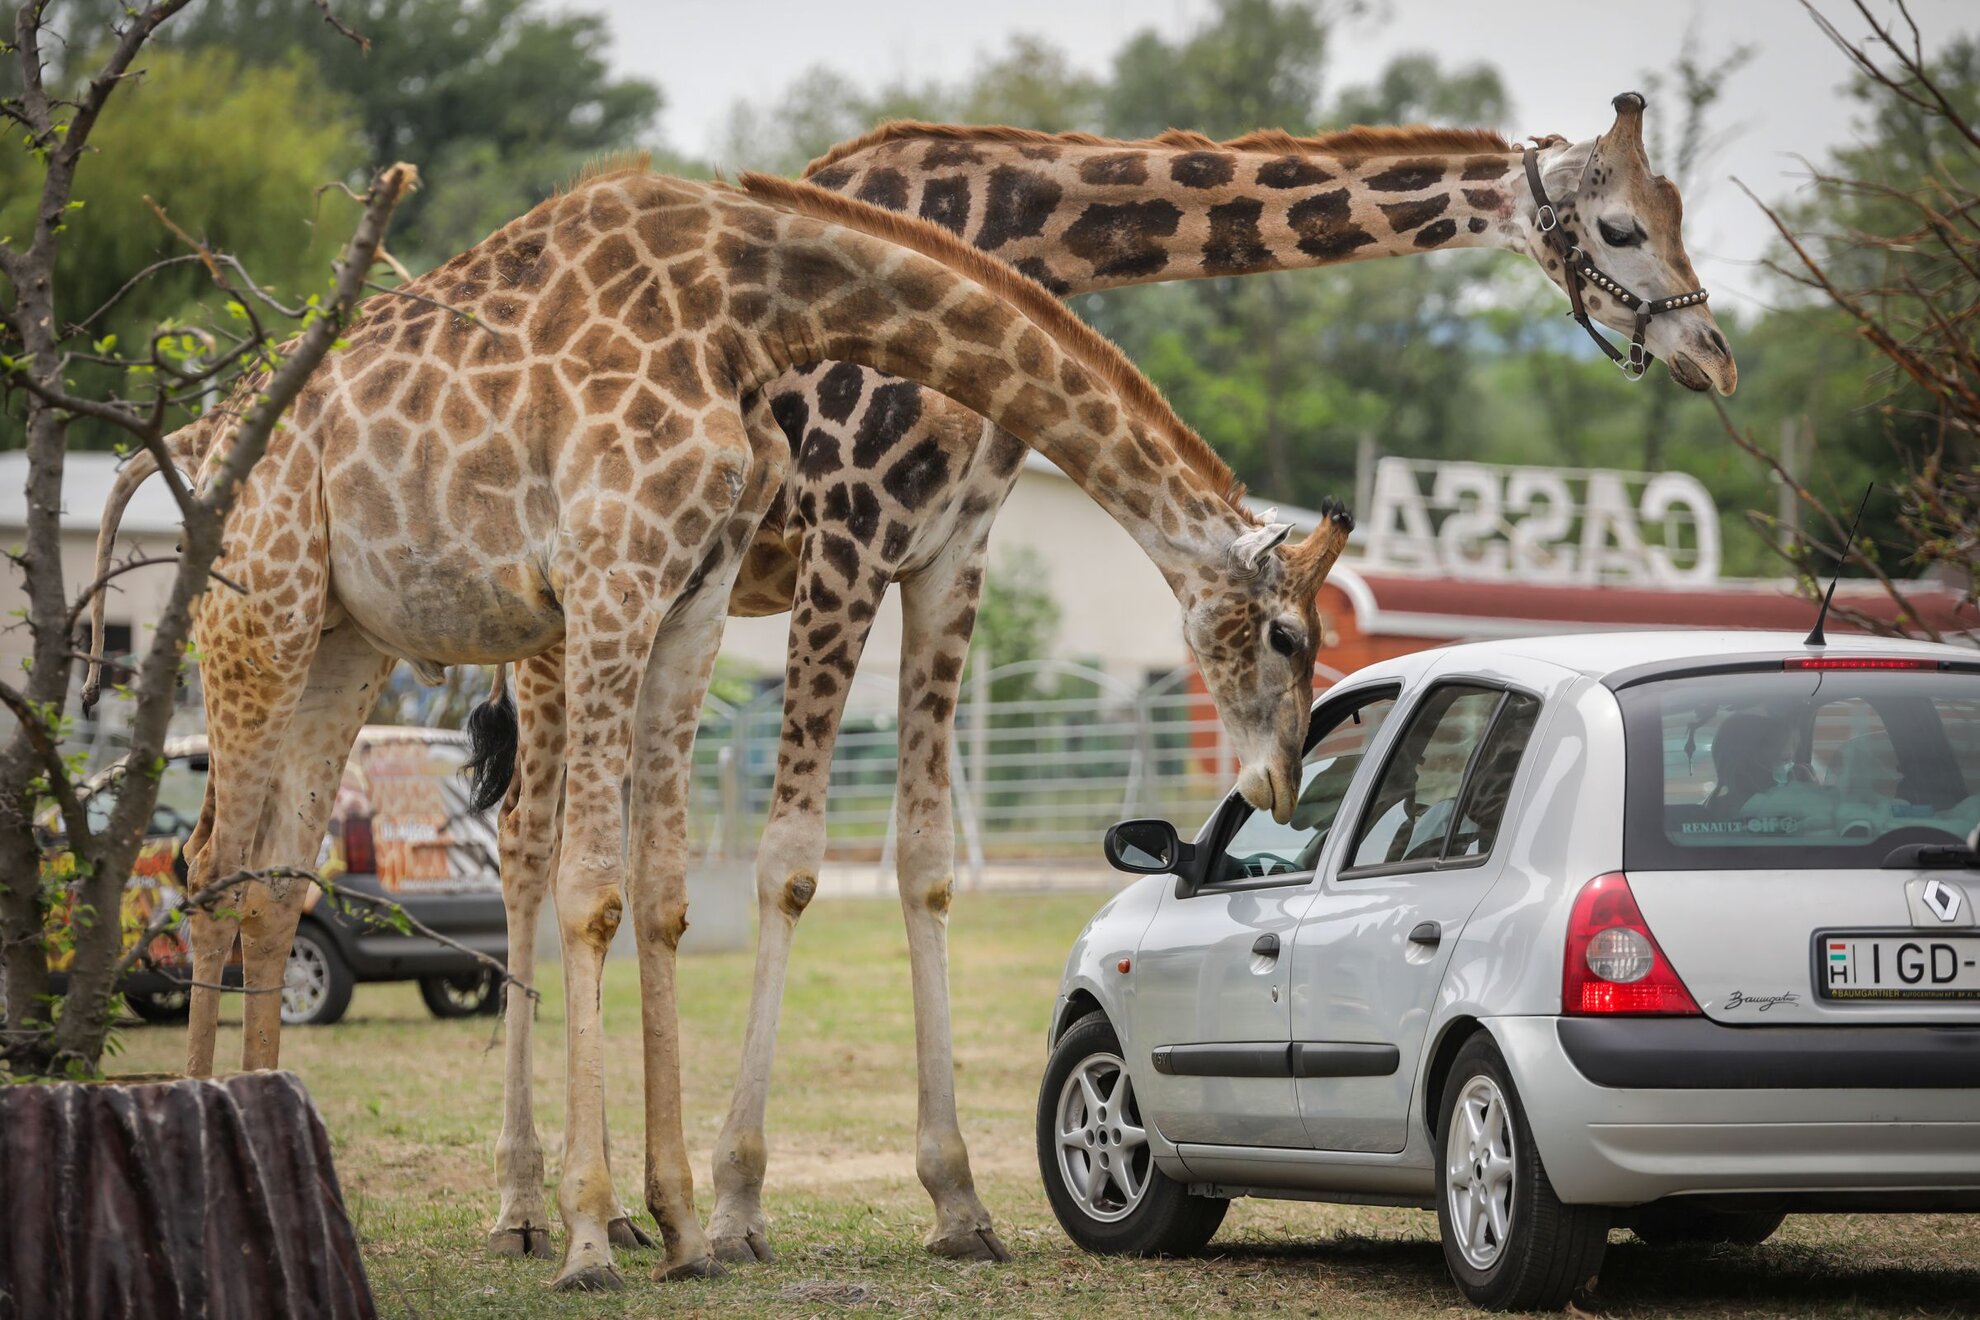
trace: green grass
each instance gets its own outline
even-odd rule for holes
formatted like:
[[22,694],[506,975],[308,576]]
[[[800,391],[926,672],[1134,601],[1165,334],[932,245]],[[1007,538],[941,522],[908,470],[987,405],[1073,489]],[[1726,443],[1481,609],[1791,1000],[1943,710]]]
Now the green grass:
[[[929,1208],[913,1172],[914,1066],[905,941],[893,903],[821,900],[802,922],[786,1001],[769,1123],[770,1167],[766,1196],[778,1261],[711,1281],[660,1285],[646,1280],[652,1253],[621,1252],[628,1288],[604,1297],[549,1293],[554,1261],[485,1259],[481,1241],[496,1206],[491,1165],[502,1083],[489,1020],[433,1022],[410,985],[361,987],[343,1025],[287,1033],[283,1061],[303,1076],[324,1115],[381,1312],[392,1317],[655,1317],[685,1314],[800,1316],[844,1313],[1139,1317],[1227,1312],[1397,1317],[1457,1314],[1462,1301],[1445,1276],[1431,1215],[1414,1211],[1239,1201],[1206,1259],[1183,1262],[1102,1260],[1072,1249],[1051,1219],[1036,1174],[1031,1125],[1046,1020],[1065,949],[1097,902],[1093,895],[960,896],[952,920],[959,1102],[979,1188],[1016,1260],[1007,1265],[953,1265],[921,1251]],[[1612,1316],[1980,1315],[1980,1217],[1796,1217],[1765,1247],[1705,1252],[1649,1249],[1618,1233],[1591,1309]],[[705,1216],[712,1201],[706,1175],[740,1045],[751,974],[746,953],[684,959],[681,973],[687,1125]],[[617,1141],[615,1176],[628,1206],[639,1202],[638,998],[635,963],[618,959],[607,966],[608,1117]],[[555,1179],[564,1106],[561,988],[552,963],[543,977],[536,1074],[539,1125]],[[127,1032],[117,1071],[170,1070],[181,1065],[182,1034],[149,1028]],[[232,1033],[222,1036],[222,1059],[239,1049]]]

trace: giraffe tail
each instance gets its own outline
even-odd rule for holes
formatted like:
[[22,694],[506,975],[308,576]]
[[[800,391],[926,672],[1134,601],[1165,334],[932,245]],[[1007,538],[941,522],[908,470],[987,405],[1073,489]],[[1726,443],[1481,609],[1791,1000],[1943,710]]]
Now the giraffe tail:
[[86,715],[91,713],[100,698],[103,678],[105,619],[108,590],[105,580],[110,571],[117,533],[126,507],[142,482],[159,470],[157,459],[149,449],[139,451],[118,471],[105,502],[96,550],[90,616],[89,662],[81,698],[81,710]]
[[518,747],[518,719],[516,706],[509,689],[507,664],[494,665],[493,685],[487,698],[477,704],[468,716],[466,730],[470,745],[470,755],[460,772],[470,780],[469,807],[475,813],[486,811],[503,800],[514,774]]

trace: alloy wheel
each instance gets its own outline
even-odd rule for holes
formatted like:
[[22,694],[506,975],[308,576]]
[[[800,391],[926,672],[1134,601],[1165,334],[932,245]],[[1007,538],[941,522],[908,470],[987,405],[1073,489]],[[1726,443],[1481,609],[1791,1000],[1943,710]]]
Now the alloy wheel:
[[1117,1222],[1133,1212],[1147,1191],[1153,1159],[1124,1060],[1117,1055],[1101,1053],[1087,1057],[1073,1070],[1062,1088],[1057,1108],[1058,1168],[1065,1185],[1083,1213],[1100,1222]]
[[282,991],[282,1017],[286,1023],[306,1023],[319,1012],[328,996],[330,985],[330,970],[325,952],[312,940],[299,936],[293,944],[285,967]]
[[1514,1211],[1515,1153],[1507,1100],[1497,1083],[1489,1075],[1474,1075],[1462,1089],[1452,1112],[1452,1128],[1446,1143],[1447,1194],[1450,1227],[1465,1262],[1482,1272],[1491,1269],[1505,1250]]

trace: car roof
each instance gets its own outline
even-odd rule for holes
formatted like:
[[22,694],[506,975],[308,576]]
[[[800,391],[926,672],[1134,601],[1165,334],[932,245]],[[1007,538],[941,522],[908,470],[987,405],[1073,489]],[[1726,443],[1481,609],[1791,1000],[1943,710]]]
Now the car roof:
[[1349,678],[1414,678],[1430,668],[1449,669],[1508,660],[1538,662],[1600,680],[1621,672],[1739,657],[1754,658],[1818,654],[1911,657],[1972,661],[1978,658],[1974,649],[1952,645],[1845,634],[1830,637],[1826,647],[1808,648],[1804,633],[1751,630],[1632,630],[1501,639],[1437,647],[1371,665],[1352,673]]

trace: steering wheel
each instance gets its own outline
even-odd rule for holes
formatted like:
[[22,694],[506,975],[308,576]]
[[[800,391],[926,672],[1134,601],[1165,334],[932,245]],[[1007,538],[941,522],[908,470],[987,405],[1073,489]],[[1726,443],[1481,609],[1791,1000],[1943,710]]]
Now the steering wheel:
[[1295,874],[1293,865],[1280,855],[1268,852],[1259,852],[1235,860],[1240,873],[1250,878],[1267,878],[1276,874]]

